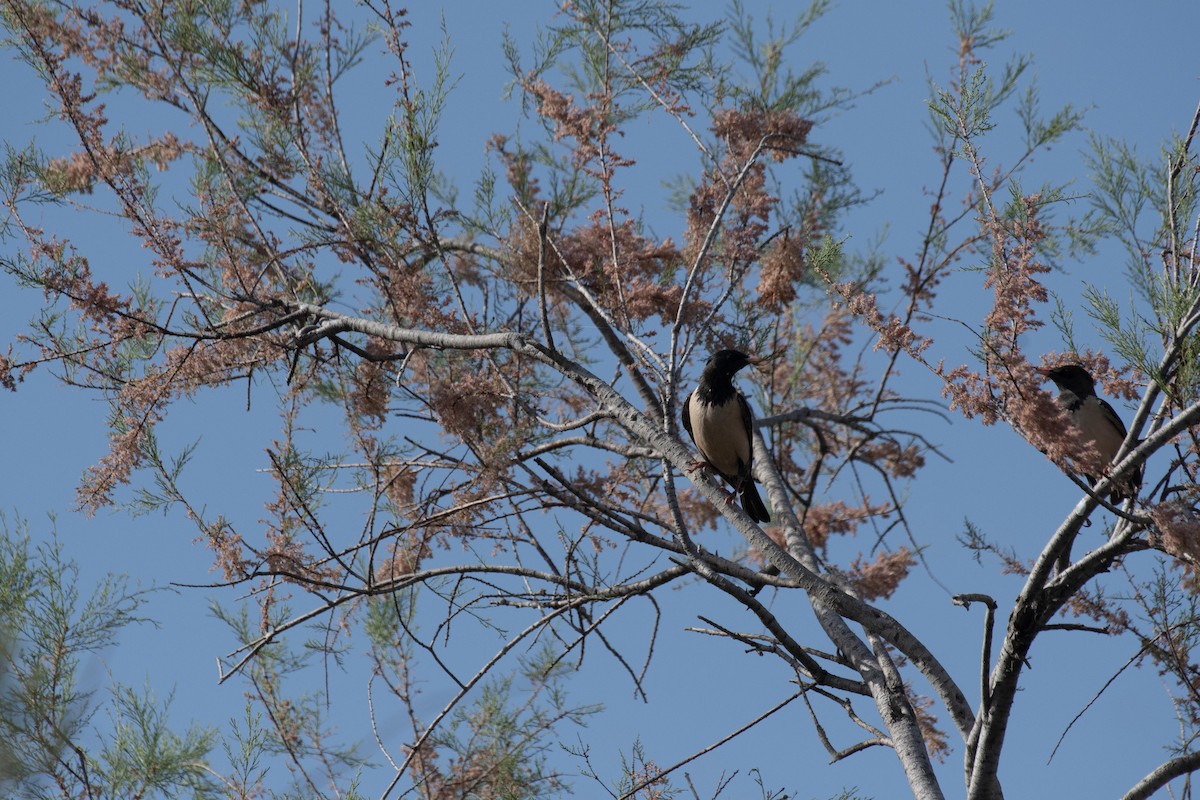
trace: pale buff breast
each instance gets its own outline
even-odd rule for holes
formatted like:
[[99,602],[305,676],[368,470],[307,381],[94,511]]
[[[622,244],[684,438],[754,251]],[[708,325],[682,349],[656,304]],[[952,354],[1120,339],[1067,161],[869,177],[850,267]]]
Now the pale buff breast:
[[1110,419],[1096,398],[1090,398],[1072,413],[1072,420],[1085,438],[1094,441],[1096,450],[1104,464],[1110,464],[1119,449],[1124,437]]
[[701,453],[715,469],[726,476],[735,477],[739,475],[741,464],[749,463],[751,457],[750,444],[745,432],[739,404],[735,401],[715,406],[708,405],[696,400],[694,394],[688,396],[688,407],[694,440]]

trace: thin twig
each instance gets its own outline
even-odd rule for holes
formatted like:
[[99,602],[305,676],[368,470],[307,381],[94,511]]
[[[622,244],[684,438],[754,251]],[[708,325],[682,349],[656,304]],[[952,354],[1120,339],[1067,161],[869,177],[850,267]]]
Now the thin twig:
[[803,690],[795,693],[777,704],[751,721],[721,739],[637,784],[619,798],[619,800],[628,800],[636,795],[640,791],[658,781],[669,774],[702,756],[714,750],[765,720],[804,694]]

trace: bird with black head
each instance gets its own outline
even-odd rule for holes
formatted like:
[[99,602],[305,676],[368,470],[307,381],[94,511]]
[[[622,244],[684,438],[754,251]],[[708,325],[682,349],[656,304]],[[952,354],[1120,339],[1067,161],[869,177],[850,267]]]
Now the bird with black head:
[[[1054,383],[1060,391],[1058,402],[1068,411],[1071,421],[1085,440],[1091,441],[1103,464],[1111,465],[1127,435],[1126,427],[1112,406],[1096,394],[1094,376],[1079,364],[1067,364],[1058,367],[1038,369],[1038,373]],[[1116,503],[1136,496],[1142,482],[1142,470],[1140,466],[1136,471],[1113,484],[1110,491],[1110,501]],[[1084,478],[1090,486],[1095,484],[1097,476],[1084,474]]]
[[761,362],[738,350],[724,349],[712,354],[706,363],[696,388],[684,401],[681,412],[682,424],[705,460],[698,463],[708,465],[734,488],[746,513],[756,522],[767,522],[771,518],[757,490],[753,476],[753,455],[752,438],[753,416],[747,400],[733,385],[733,376],[745,366]]

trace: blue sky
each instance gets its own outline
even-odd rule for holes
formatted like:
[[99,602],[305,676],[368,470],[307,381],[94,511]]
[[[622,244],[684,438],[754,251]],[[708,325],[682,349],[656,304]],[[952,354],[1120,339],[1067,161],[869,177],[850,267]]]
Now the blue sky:
[[[939,176],[926,127],[926,74],[945,82],[956,57],[944,3],[841,2],[790,53],[800,67],[819,60],[828,66],[827,84],[856,89],[891,81],[814,129],[813,140],[840,148],[864,190],[881,189],[880,197],[851,216],[845,229],[852,247],[880,236],[892,262],[917,251],[929,200],[921,191]],[[1126,139],[1148,157],[1189,122],[1200,95],[1200,60],[1195,45],[1200,3],[1034,2],[998,3],[997,23],[1014,34],[992,59],[1014,52],[1032,52],[1044,110],[1068,103],[1089,109],[1084,123],[1098,136]],[[1040,640],[1024,684],[1001,773],[1008,796],[1107,796],[1126,789],[1162,759],[1173,732],[1165,687],[1148,671],[1122,675],[1087,713],[1048,765],[1057,737],[1130,655],[1134,644],[1063,632]],[[107,571],[127,573],[143,587],[212,581],[205,550],[192,543],[193,530],[180,515],[137,518],[104,511],[92,519],[70,512],[80,472],[104,452],[104,402],[55,383],[44,370],[3,398],[9,456],[1,468],[7,490],[4,507],[31,520],[35,534],[46,535],[53,514],[65,551],[83,564],[85,582]],[[594,767],[614,776],[635,734],[660,765],[673,763],[751,719],[793,691],[781,669],[720,641],[682,631],[701,615],[749,625],[731,604],[702,587],[688,587],[667,608],[643,705],[610,660],[587,662],[570,688],[576,703],[604,702],[612,712],[578,733],[591,747]],[[967,517],[1030,558],[1078,498],[1067,479],[1010,431],[952,417],[952,424],[927,429],[954,463],[934,462],[910,488],[915,528],[934,576],[951,591],[989,592],[1005,607],[1021,581],[974,563],[955,541]],[[466,192],[485,161],[484,144],[490,134],[518,126],[519,104],[499,100],[507,80],[498,34],[505,26],[519,43],[530,42],[533,24],[553,14],[557,3],[458,2],[414,5],[408,39],[418,75],[428,75],[443,16],[453,49],[452,72],[461,74],[440,130],[444,167]],[[243,706],[240,686],[216,686],[215,659],[229,650],[228,639],[208,615],[208,590],[161,591],[147,608],[158,623],[127,632],[120,648],[97,657],[94,679],[103,685],[106,672],[137,686],[145,675],[161,696],[178,686],[174,718],[221,726]],[[722,772],[743,771],[734,796],[752,796],[745,770],[758,766],[768,786],[787,786],[797,798],[826,797],[848,786],[874,798],[904,795],[904,780],[892,754],[878,748],[830,766],[801,705],[795,704],[753,732],[687,769],[704,797]],[[271,436],[270,396],[262,391],[248,413],[245,394],[209,393],[175,417],[164,434],[176,443],[203,439],[189,478],[205,492],[225,493],[235,505],[245,483],[264,480],[263,440]],[[951,606],[947,592],[920,573],[886,606],[940,654],[974,702],[982,615]],[[25,66],[5,60],[8,111],[0,120],[0,137],[19,146],[34,136],[52,151],[59,139],[51,127],[30,125],[41,114],[40,95]],[[1104,346],[1087,325],[1079,292],[1085,280],[1124,296],[1122,253],[1108,252],[1083,264],[1067,262],[1050,280],[1055,291],[1076,308],[1083,343]],[[1029,181],[1072,179],[1081,194],[1088,190],[1082,156],[1087,137],[1075,136],[1034,163]],[[670,157],[687,145],[672,122],[658,116],[630,135],[629,152],[648,161]],[[0,291],[0,334],[8,341],[41,301],[40,293]],[[349,731],[362,724],[366,704],[360,681],[352,673],[332,685]],[[138,258],[103,225],[72,231],[89,243],[91,259]],[[950,307],[969,320],[988,300],[974,275],[949,282]],[[619,628],[632,647],[648,638],[648,610],[633,605]],[[931,328],[947,361],[970,359],[952,324]],[[904,386],[920,397],[938,397],[937,382],[910,363]],[[1020,130],[1015,117],[1003,118],[985,142],[1003,154]],[[961,745],[941,770],[949,794],[961,793]],[[801,598],[778,595],[775,609],[809,627]],[[661,206],[646,205],[645,214],[664,233],[682,227]],[[695,3],[697,18],[718,16],[723,6]],[[1051,330],[1037,340],[1046,351],[1063,347]],[[596,787],[578,778],[578,796],[599,796]],[[434,713],[448,697],[432,692],[426,710]],[[854,735],[834,722],[843,747]],[[647,185],[646,197],[661,198],[657,185]]]

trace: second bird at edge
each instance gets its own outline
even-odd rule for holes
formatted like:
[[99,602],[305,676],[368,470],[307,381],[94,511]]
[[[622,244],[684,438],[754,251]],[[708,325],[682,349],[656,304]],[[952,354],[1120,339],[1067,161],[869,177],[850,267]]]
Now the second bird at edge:
[[[1054,383],[1060,391],[1058,402],[1069,412],[1071,420],[1084,439],[1092,441],[1104,463],[1111,464],[1127,434],[1126,427],[1112,406],[1095,393],[1095,378],[1084,368],[1076,363],[1036,371]],[[1113,503],[1136,496],[1142,480],[1142,467],[1112,485],[1110,498]],[[1094,485],[1098,477],[1091,475],[1083,475],[1089,485]]]

